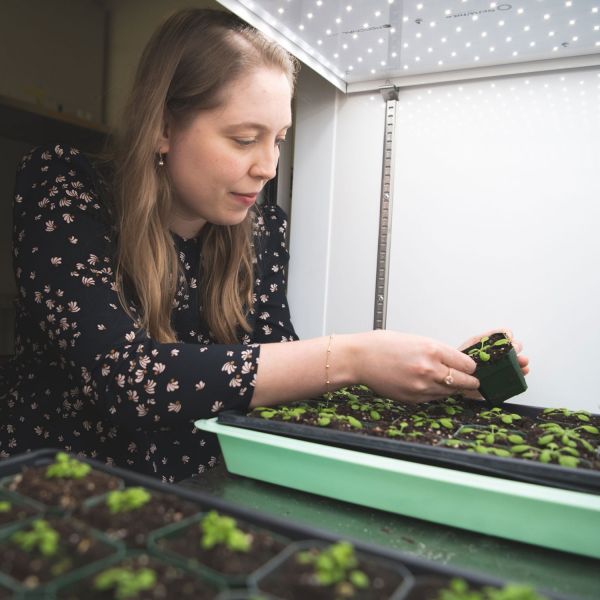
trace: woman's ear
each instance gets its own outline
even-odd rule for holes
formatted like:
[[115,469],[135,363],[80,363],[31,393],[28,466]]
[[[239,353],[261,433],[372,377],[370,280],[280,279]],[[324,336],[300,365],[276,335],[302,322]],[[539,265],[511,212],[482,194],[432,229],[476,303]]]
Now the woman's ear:
[[167,111],[165,111],[163,118],[163,129],[158,141],[158,152],[161,154],[168,154],[170,147],[171,120],[171,119]]

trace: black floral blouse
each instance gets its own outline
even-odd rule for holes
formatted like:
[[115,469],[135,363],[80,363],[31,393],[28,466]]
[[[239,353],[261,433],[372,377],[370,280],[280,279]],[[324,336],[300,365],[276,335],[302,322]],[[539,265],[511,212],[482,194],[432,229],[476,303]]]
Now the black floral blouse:
[[254,240],[256,254],[254,306],[249,315],[252,333],[244,335],[239,344],[215,344],[200,315],[198,292],[202,285],[199,274],[201,241],[173,236],[183,268],[173,311],[173,322],[179,343],[157,343],[137,327],[121,307],[115,289],[111,235],[100,196],[97,175],[91,163],[74,148],[58,145],[35,149],[23,158],[17,177],[14,211],[14,261],[18,290],[15,358],[0,371],[0,457],[44,447],[62,448],[174,482],[215,465],[220,450],[215,436],[194,428],[193,421],[214,416],[223,409],[246,409],[251,401],[261,343],[296,340],[285,296],[285,271],[288,260],[285,237],[287,225],[283,211],[276,206],[256,209]]

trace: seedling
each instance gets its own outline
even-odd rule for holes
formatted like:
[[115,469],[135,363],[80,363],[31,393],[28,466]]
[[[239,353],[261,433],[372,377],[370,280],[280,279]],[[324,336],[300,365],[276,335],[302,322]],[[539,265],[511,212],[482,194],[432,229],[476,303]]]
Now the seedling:
[[551,442],[545,445],[539,456],[539,461],[543,463],[558,462],[559,465],[566,467],[576,467],[580,464],[579,452],[575,449],[569,446],[561,447],[558,444]]
[[369,578],[364,572],[358,569],[358,560],[355,554],[353,545],[348,542],[340,541],[320,551],[310,550],[300,552],[295,556],[298,563],[305,565],[312,565],[314,569],[313,575],[315,583],[320,586],[335,586],[335,597],[353,597],[356,589],[366,589],[369,585]]
[[403,421],[396,425],[393,423],[388,427],[386,431],[386,435],[390,437],[401,437],[405,436],[404,430],[408,427],[408,421]]
[[124,490],[118,490],[110,492],[107,496],[106,503],[111,513],[115,514],[133,511],[143,506],[149,502],[151,498],[151,494],[143,487],[131,487]]
[[441,404],[443,410],[448,416],[459,415],[464,412],[464,407],[460,406],[454,398],[448,396]]
[[359,397],[356,395],[352,393],[346,388],[341,388],[335,392],[334,397],[338,398],[342,398],[349,401],[354,402],[355,402],[359,401]]
[[471,441],[469,440],[449,439],[444,442],[446,445],[454,448],[465,449],[470,452],[475,452],[481,454],[491,454],[502,457],[510,457],[511,453],[509,450],[487,445],[482,440],[475,440]]
[[29,552],[36,550],[40,552],[43,556],[53,556],[58,552],[60,534],[50,526],[48,522],[42,519],[38,519],[33,521],[31,529],[14,533],[10,539],[24,551]]
[[510,340],[506,338],[501,338],[489,344],[490,338],[489,336],[483,336],[479,342],[479,347],[474,348],[468,352],[468,355],[474,358],[478,358],[481,362],[488,362],[491,357],[490,350],[494,347],[498,347],[510,345]]
[[585,425],[573,428],[567,428],[563,427],[557,423],[547,423],[540,426],[546,433],[538,439],[539,446],[546,446],[551,442],[555,442],[560,443],[564,446],[574,448],[579,446],[590,452],[594,452],[594,446],[582,436],[582,431],[593,434],[598,434],[599,430],[595,427],[590,425]]
[[117,600],[126,600],[131,598],[135,598],[143,591],[150,590],[156,585],[157,577],[154,570],[146,568],[142,568],[136,571],[131,569],[115,567],[106,570],[102,572],[95,577],[93,586],[95,590],[101,591],[114,590],[114,598]]
[[548,418],[563,417],[573,417],[580,421],[587,423],[591,420],[590,418],[591,416],[589,412],[583,411],[572,411],[568,409],[564,408],[548,408],[543,411],[543,415]]
[[318,415],[317,423],[319,426],[326,427],[330,425],[332,421],[346,423],[355,429],[363,429],[363,424],[359,420],[354,417],[350,415],[339,415],[334,413],[336,412],[321,410]]
[[507,413],[501,410],[498,406],[486,411],[482,411],[479,413],[479,417],[486,420],[490,420],[498,419],[503,423],[509,425],[516,421],[518,421],[522,419],[521,415],[514,413]]
[[80,479],[84,478],[91,470],[91,468],[87,463],[83,463],[71,457],[65,452],[56,453],[55,462],[48,466],[46,470],[46,478]]
[[248,552],[251,548],[252,536],[238,529],[236,521],[232,517],[224,516],[213,510],[208,513],[201,521],[200,526],[203,535],[202,536],[201,544],[203,548],[209,550],[218,545],[222,545],[234,552]]
[[472,434],[472,438],[479,440],[484,443],[490,445],[500,443],[521,444],[525,442],[525,439],[520,435],[508,429],[492,425],[480,429],[475,427],[463,426],[456,435]]
[[253,412],[257,413],[260,418],[266,419],[270,419],[274,417],[277,413],[277,409],[269,407],[256,407]]
[[415,427],[422,427],[437,430],[441,428],[452,429],[454,428],[454,424],[450,418],[442,418],[436,419],[431,417],[425,412],[420,412],[410,416],[410,418]]

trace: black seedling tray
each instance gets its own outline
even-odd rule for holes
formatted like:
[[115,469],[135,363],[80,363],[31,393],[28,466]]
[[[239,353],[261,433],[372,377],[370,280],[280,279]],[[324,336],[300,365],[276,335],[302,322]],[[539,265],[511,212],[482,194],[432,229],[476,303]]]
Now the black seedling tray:
[[[242,521],[267,529],[274,533],[294,541],[303,540],[321,540],[328,543],[339,541],[341,537],[327,531],[298,524],[249,509],[241,507],[203,492],[174,484],[166,484],[152,478],[120,468],[110,467],[97,461],[78,457],[79,461],[88,463],[95,469],[123,479],[125,486],[142,486],[148,489],[173,495],[198,504],[199,510],[204,511],[213,509],[227,513]],[[474,587],[487,586],[503,587],[506,581],[469,571],[435,563],[394,550],[350,538],[344,538],[355,546],[356,550],[372,555],[374,559],[378,558],[403,565],[416,577],[462,578]],[[20,472],[25,467],[37,467],[50,464],[59,450],[45,449],[3,460],[0,464],[0,479]],[[549,600],[569,600],[569,596],[539,590],[539,594],[544,594]],[[45,588],[36,588],[36,597],[44,597]]]
[[[248,429],[384,456],[493,476],[524,482],[550,486],[575,491],[600,494],[600,472],[582,468],[568,468],[553,464],[545,464],[531,460],[480,454],[438,445],[434,446],[372,436],[364,434],[336,430],[291,422],[275,421],[249,416],[236,411],[222,411],[218,417],[218,422],[226,425]],[[505,404],[504,408],[508,411],[534,419],[545,409],[515,404]]]

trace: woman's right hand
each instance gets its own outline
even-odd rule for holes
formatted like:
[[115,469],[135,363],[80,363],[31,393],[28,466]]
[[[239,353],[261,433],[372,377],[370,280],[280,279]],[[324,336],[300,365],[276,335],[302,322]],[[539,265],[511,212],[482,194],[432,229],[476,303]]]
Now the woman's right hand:
[[450,346],[430,338],[386,330],[375,330],[348,336],[351,340],[351,353],[349,357],[353,372],[353,379],[368,386],[382,396],[396,400],[417,403],[436,399],[469,390],[478,390],[479,380],[472,375],[477,365],[469,356]]

